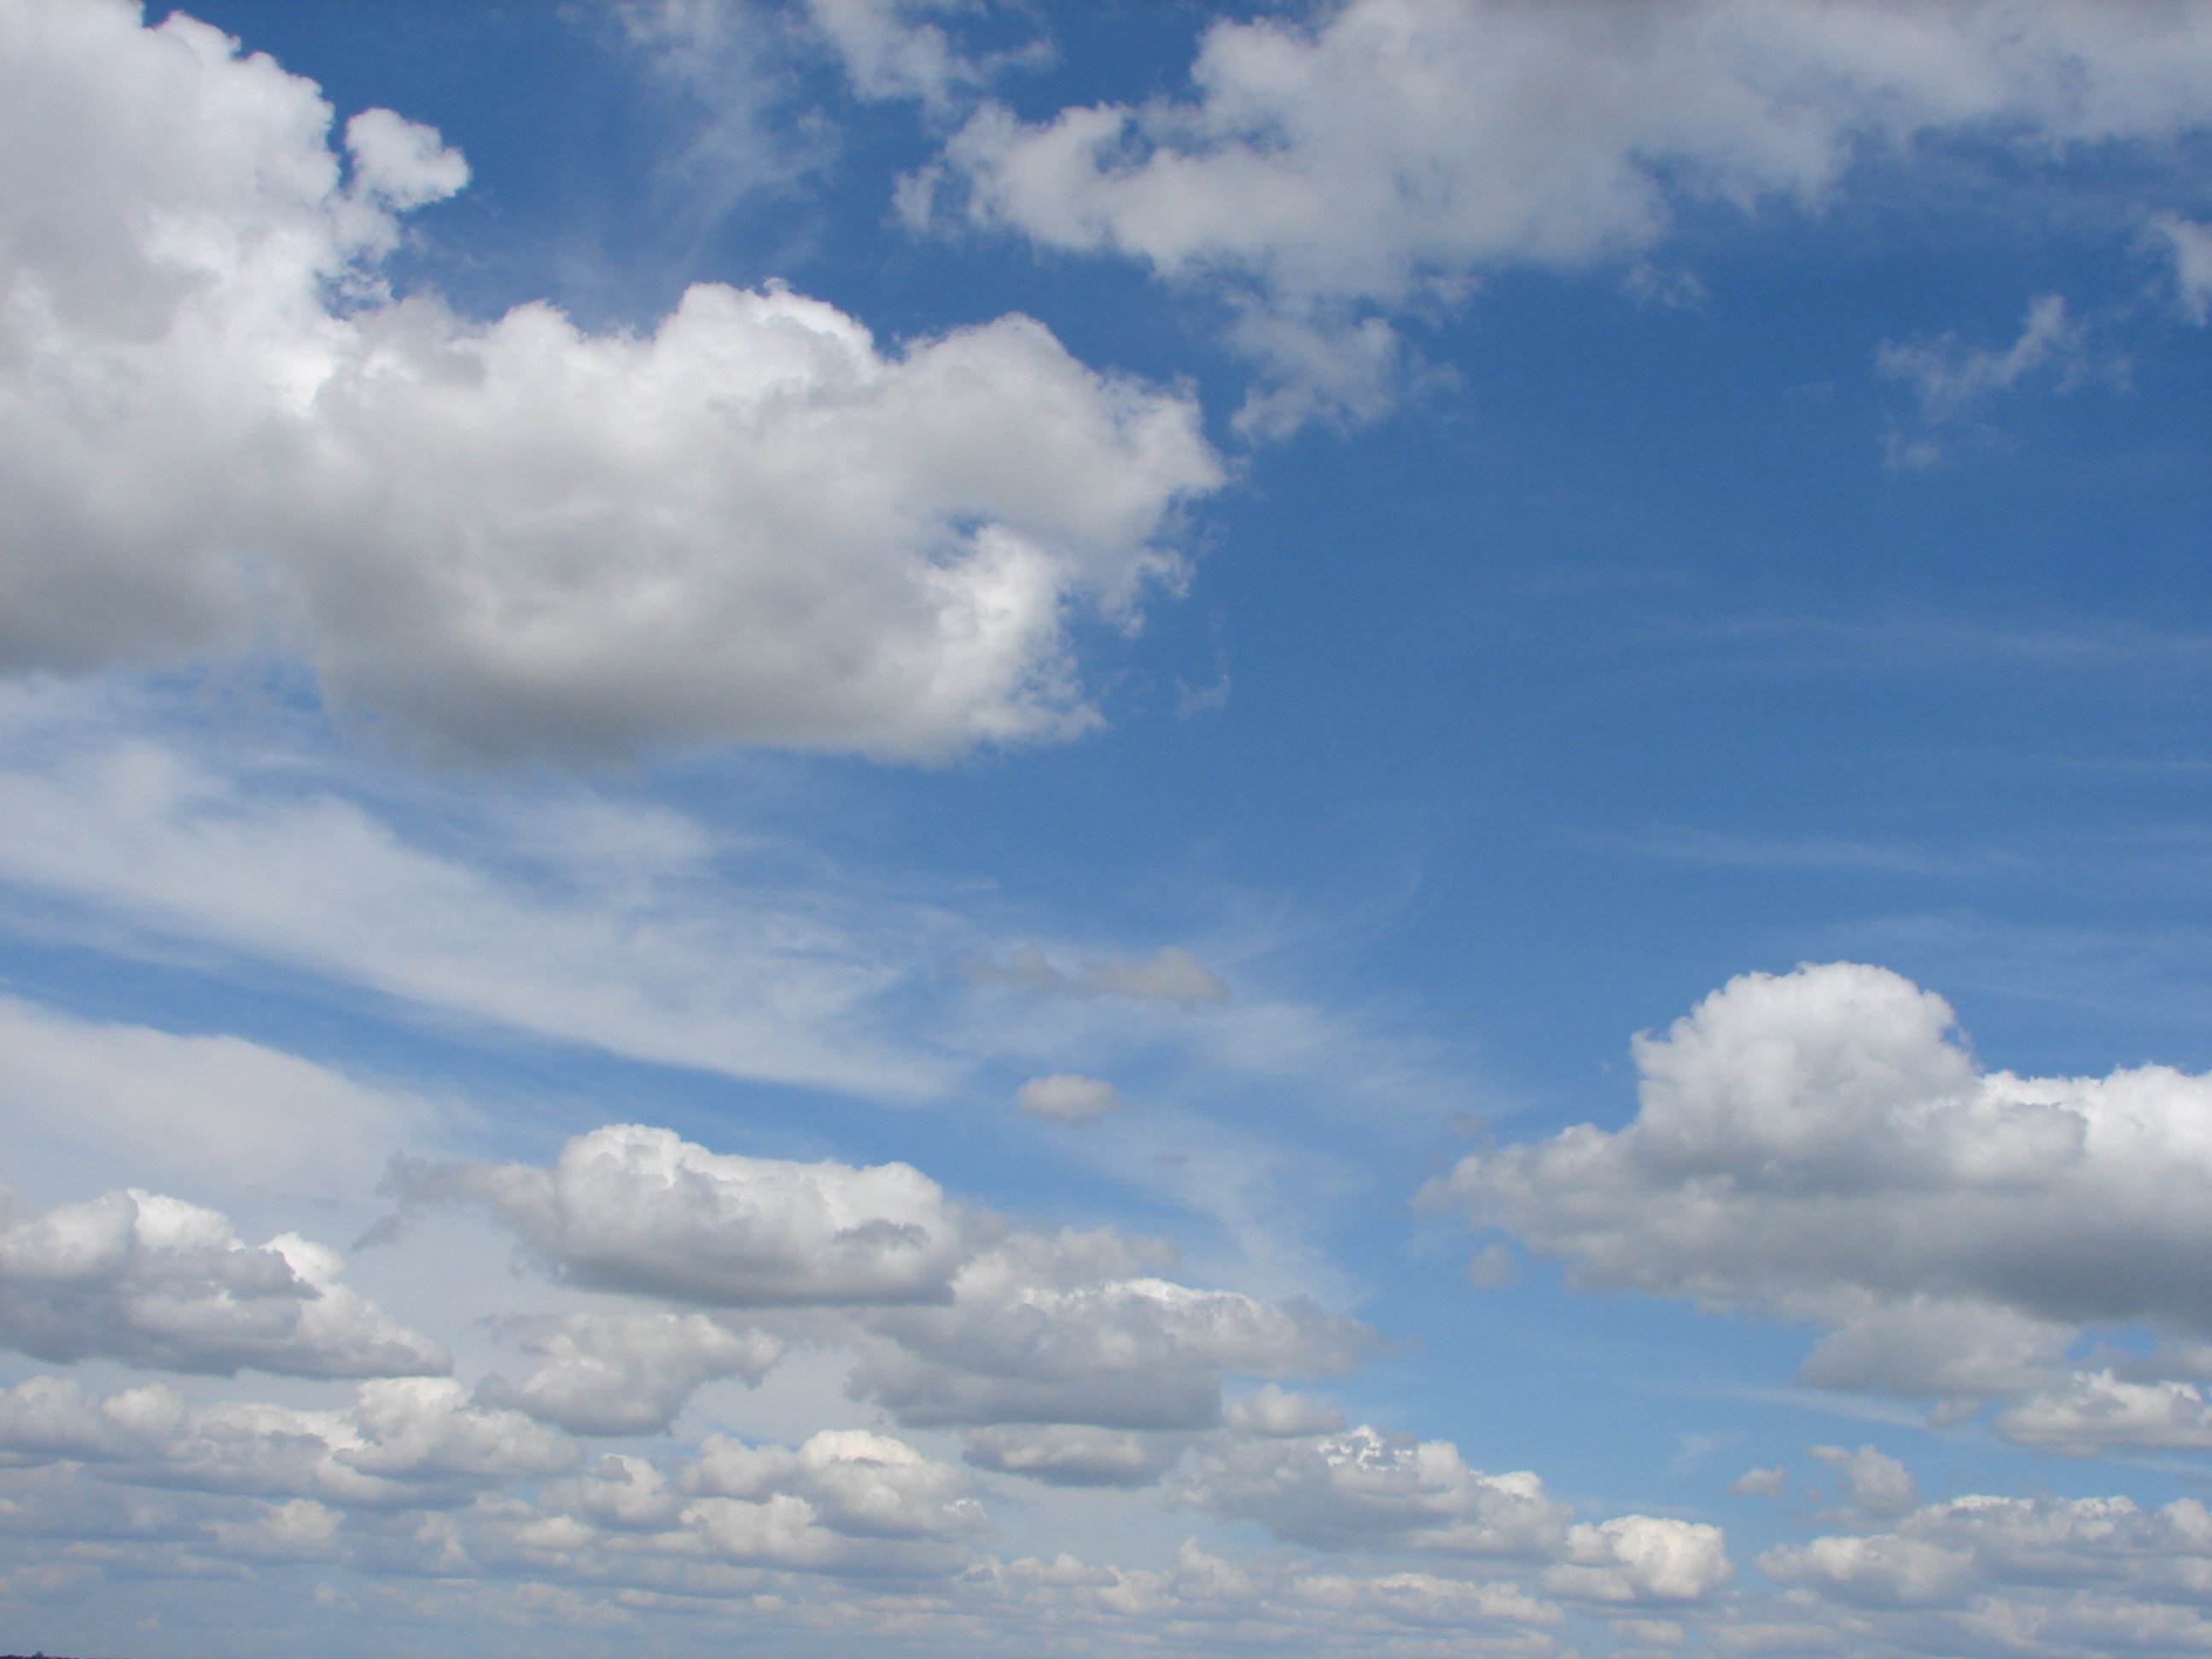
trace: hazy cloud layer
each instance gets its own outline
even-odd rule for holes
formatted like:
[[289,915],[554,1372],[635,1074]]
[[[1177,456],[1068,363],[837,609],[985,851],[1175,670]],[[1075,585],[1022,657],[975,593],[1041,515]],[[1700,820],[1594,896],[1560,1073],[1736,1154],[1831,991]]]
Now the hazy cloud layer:
[[1219,481],[1187,399],[1088,371],[1036,323],[1016,316],[886,352],[849,316],[785,289],[697,285],[650,331],[589,334],[544,304],[478,325],[424,295],[395,301],[379,274],[408,213],[462,187],[467,167],[430,131],[383,110],[354,117],[337,152],[317,88],[185,17],[145,30],[120,0],[0,9],[0,153],[44,159],[6,170],[0,215],[8,276],[0,314],[1,665],[70,670],[172,659],[270,641],[306,655],[331,696],[474,752],[577,754],[728,740],[937,759],[978,743],[1064,737],[1091,723],[1061,626],[1078,604],[1123,616],[1178,563],[1162,542],[1174,505]]

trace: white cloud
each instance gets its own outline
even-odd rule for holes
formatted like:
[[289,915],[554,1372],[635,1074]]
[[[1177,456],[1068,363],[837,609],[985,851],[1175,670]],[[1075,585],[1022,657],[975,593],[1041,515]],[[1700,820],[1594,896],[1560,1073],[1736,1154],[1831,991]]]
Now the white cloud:
[[2074,1373],[2061,1388],[2027,1396],[1998,1414],[1994,1425],[2003,1437],[2018,1444],[2082,1455],[2098,1455],[2124,1448],[2199,1451],[2212,1450],[2212,1405],[2201,1385],[2176,1380],[2131,1381],[2106,1370]]
[[[2049,375],[2061,391],[2072,390],[2094,372],[2124,377],[2124,365],[2093,362],[2087,349],[2086,326],[2069,314],[2063,297],[2054,294],[2039,296],[2030,304],[2017,337],[2003,349],[1969,347],[1951,334],[1934,342],[1882,342],[1875,362],[1882,375],[1911,383],[1917,395],[1923,416],[1931,422],[1952,419],[2000,392],[2009,391],[2033,376]],[[1926,441],[1899,441],[1893,457],[1901,465],[1924,466],[1941,456]]]
[[[1126,1241],[1111,1231],[1017,1232],[1000,1217],[962,1205],[909,1165],[806,1164],[714,1153],[661,1128],[610,1125],[568,1141],[553,1168],[396,1163],[386,1183],[402,1210],[457,1202],[489,1210],[550,1273],[579,1287],[711,1307],[744,1308],[773,1331],[854,1350],[849,1389],[911,1426],[1079,1425],[1129,1431],[1194,1431],[1218,1424],[1224,1377],[1300,1376],[1352,1370],[1375,1338],[1364,1326],[1298,1298],[1276,1303],[1231,1291],[1196,1288],[1158,1276],[1170,1255],[1158,1243]],[[696,1364],[696,1328],[670,1326],[665,1401],[680,1401],[686,1367]],[[584,1372],[556,1368],[545,1389],[586,1382]]]
[[1313,1396],[1284,1389],[1272,1382],[1230,1407],[1224,1418],[1230,1428],[1244,1433],[1279,1437],[1334,1435],[1345,1427],[1341,1408]]
[[886,1537],[941,1537],[975,1534],[987,1525],[981,1508],[969,1495],[971,1479],[958,1468],[929,1459],[902,1441],[863,1430],[819,1431],[796,1449],[751,1446],[717,1435],[702,1443],[697,1460],[682,1476],[687,1492],[756,1503],[784,1492],[802,1498],[824,1523],[848,1535]]
[[2153,1065],[2094,1079],[2035,1079],[1981,1070],[1951,1032],[1953,1013],[1942,1000],[1877,967],[1834,964],[1735,979],[1664,1034],[1636,1040],[1642,1106],[1633,1123],[1611,1133],[1591,1125],[1467,1159],[1431,1194],[1464,1203],[1478,1223],[1502,1225],[1535,1251],[1569,1261],[1578,1280],[1815,1322],[1830,1331],[1807,1364],[1808,1381],[1958,1397],[2016,1394],[2051,1384],[2062,1353],[2086,1325],[2144,1320],[2185,1335],[2212,1332],[2212,1306],[2200,1267],[2212,1240],[2212,1081]]
[[697,285],[649,332],[588,334],[544,304],[480,325],[453,317],[434,297],[389,298],[378,264],[400,236],[398,215],[459,185],[466,169],[428,131],[375,112],[349,125],[350,169],[328,145],[331,112],[311,85],[184,17],[148,31],[120,0],[0,10],[0,115],[9,150],[46,158],[0,183],[0,243],[9,249],[0,371],[0,660],[21,670],[171,659],[271,640],[307,657],[330,696],[460,749],[495,754],[616,752],[670,744],[744,741],[932,760],[981,744],[1064,737],[1092,723],[1061,624],[1078,605],[1128,618],[1144,589],[1178,568],[1162,541],[1176,504],[1220,480],[1188,398],[1091,373],[1036,323],[1015,316],[884,352],[851,317],[789,291]]
[[1855,1607],[1969,1609],[2004,1590],[2053,1595],[2060,1607],[2028,1606],[2016,1651],[2064,1651],[2063,1618],[2085,1614],[2098,1623],[2125,1612],[2130,1601],[2201,1603],[2204,1572],[2212,1561],[2212,1518],[2200,1502],[2187,1498],[2148,1511],[2125,1498],[2021,1499],[1973,1495],[1915,1510],[1887,1533],[1822,1536],[1804,1545],[1779,1547],[1758,1559],[1760,1571],[1779,1584],[1807,1586],[1823,1597]]
[[1734,1577],[1722,1529],[1717,1526],[1648,1515],[1631,1515],[1597,1523],[1578,1523],[1567,1530],[1564,1560],[1545,1573],[1543,1587],[1553,1595],[1603,1603],[1692,1602],[1705,1600]]
[[660,1312],[591,1312],[547,1319],[509,1321],[507,1331],[539,1360],[534,1370],[515,1384],[495,1375],[477,1388],[477,1397],[492,1406],[512,1407],[578,1434],[632,1435],[665,1431],[695,1390],[708,1381],[738,1376],[757,1384],[785,1351],[781,1340],[763,1331],[735,1328],[708,1315]]
[[2203,324],[2212,308],[2212,226],[2166,213],[2154,216],[2148,226],[2154,239],[2161,243],[2172,262],[2175,289],[2182,307],[2195,321]]
[[244,1367],[306,1377],[387,1376],[444,1371],[451,1363],[441,1346],[402,1326],[337,1279],[342,1263],[337,1253],[289,1233],[257,1248],[238,1241],[223,1215],[171,1198],[134,1188],[35,1213],[0,1214],[0,1343],[47,1361],[67,1362],[100,1356],[155,1369],[228,1375]]
[[1224,1376],[1308,1375],[1352,1370],[1373,1336],[1361,1325],[1300,1298],[1276,1304],[1233,1291],[1194,1288],[1154,1276],[1132,1276],[1133,1253],[1110,1235],[1062,1235],[1056,1240],[1018,1234],[963,1268],[949,1307],[913,1306],[872,1310],[856,1321],[860,1355],[852,1386],[913,1426],[1079,1424],[1123,1430],[1194,1430],[1219,1422]]
[[1741,1494],[1770,1498],[1786,1497],[1790,1489],[1787,1472],[1782,1466],[1770,1468],[1754,1468],[1747,1470],[1730,1484],[1729,1490]]
[[232,1036],[177,1034],[134,1024],[85,1020],[0,995],[0,1113],[19,1182],[33,1158],[78,1176],[110,1166],[116,1146],[131,1147],[136,1170],[150,1183],[209,1191],[303,1191],[319,1196],[366,1196],[372,1174],[395,1147],[427,1136],[441,1112],[421,1096],[373,1087],[296,1056]]
[[1258,1522],[1288,1540],[1327,1549],[1404,1547],[1473,1554],[1542,1557],[1559,1548],[1566,1535],[1570,1510],[1545,1494],[1540,1477],[1526,1471],[1494,1476],[1469,1468],[1453,1443],[1389,1433],[1364,1425],[1341,1433],[1309,1437],[1234,1441],[1202,1458],[1180,1495],[1183,1501],[1225,1518]]
[[1871,1516],[1895,1515],[1911,1509],[1917,1501],[1915,1480],[1905,1465],[1869,1445],[1853,1450],[1834,1446],[1815,1446],[1811,1455],[1839,1471],[1845,1480],[1844,1501],[1852,1509]]
[[2165,140],[2212,119],[2212,24],[2193,6],[2093,4],[2087,0],[1984,0],[1941,8],[1864,0],[1785,7],[1709,0],[1631,9],[1535,5],[1512,0],[1354,0],[1298,16],[1217,21],[1206,35],[1183,95],[1069,109],[1035,125],[987,104],[949,143],[945,160],[973,222],[1012,228],[1046,248],[1121,252],[1170,279],[1222,281],[1245,316],[1243,343],[1273,376],[1247,410],[1263,434],[1316,415],[1370,416],[1387,393],[1394,352],[1382,314],[1455,301],[1487,271],[1520,264],[1567,268],[1634,258],[1662,240],[1684,203],[1717,200],[1751,208],[1771,198],[1816,207],[1864,152],[1909,156],[1917,141],[1959,134],[2016,143],[2030,156],[2105,140]]
[[1022,1475],[1054,1486],[1144,1486],[1152,1485],[1177,1462],[1189,1438],[1186,1436],[1121,1431],[1077,1424],[975,1428],[964,1434],[964,1460],[975,1467],[1000,1473]]
[[337,1411],[306,1411],[250,1401],[193,1406],[166,1386],[141,1387],[98,1399],[68,1380],[38,1376],[0,1394],[0,1443],[19,1465],[64,1461],[101,1463],[112,1479],[210,1492],[301,1497],[343,1506],[401,1506],[447,1501],[442,1492],[563,1472],[579,1461],[574,1443],[517,1413],[472,1406],[459,1384],[446,1378],[395,1378],[362,1383],[352,1407]]
[[732,1308],[949,1299],[952,1277],[969,1255],[975,1222],[933,1182],[904,1164],[859,1168],[828,1161],[812,1164],[714,1153],[663,1128],[613,1124],[568,1140],[553,1168],[396,1163],[386,1185],[404,1204],[480,1202],[552,1271],[580,1285]]
[[1079,1123],[1091,1121],[1118,1109],[1123,1102],[1111,1083],[1079,1074],[1062,1073],[1031,1079],[1016,1092],[1018,1109],[1030,1115],[1060,1122]]
[[[289,745],[252,761],[186,733],[155,738],[161,713],[138,699],[40,689],[0,694],[1,878],[84,908],[130,936],[184,940],[256,957],[443,1012],[643,1059],[878,1096],[912,1097],[941,1090],[957,1069],[946,1057],[881,1035],[873,1000],[959,950],[965,935],[951,919],[919,907],[858,902],[836,889],[771,888],[696,822],[650,807],[574,793],[529,792],[493,807],[459,792],[427,799],[365,800],[325,763]],[[297,1130],[273,1134],[268,1150],[281,1156]]]
[[1109,957],[1084,963],[1073,975],[1060,969],[1042,951],[1032,946],[1016,949],[1004,963],[981,958],[969,963],[968,976],[979,982],[1005,984],[1042,994],[1083,998],[1109,997],[1190,1005],[1226,1002],[1231,994],[1228,985],[1182,947],[1168,945],[1147,957]]

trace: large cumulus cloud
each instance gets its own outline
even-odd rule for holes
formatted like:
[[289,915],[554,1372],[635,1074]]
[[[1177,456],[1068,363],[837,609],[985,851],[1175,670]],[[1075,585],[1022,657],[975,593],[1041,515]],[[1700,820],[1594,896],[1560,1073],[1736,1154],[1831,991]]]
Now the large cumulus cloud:
[[2028,1078],[1978,1066],[1942,999],[1880,968],[1840,963],[1734,979],[1663,1034],[1637,1040],[1641,1109],[1617,1132],[1583,1124],[1538,1144],[1509,1146],[1468,1158],[1434,1190],[1543,1254],[1565,1260],[1580,1281],[1814,1322],[1830,1331],[1808,1362],[1808,1376],[1827,1384],[1948,1395],[2009,1395],[2055,1384],[2063,1353],[2087,1326],[2143,1322],[2191,1337],[2212,1334],[2212,1290],[2201,1268],[2212,1248],[2212,1080],[2151,1065],[2096,1078]]
[[381,274],[409,213],[459,189],[468,168],[431,131],[373,109],[347,123],[342,155],[316,88],[185,16],[148,30],[123,0],[56,6],[9,0],[0,15],[0,665],[75,670],[273,642],[306,655],[331,695],[465,749],[501,753],[598,751],[727,739],[930,758],[981,742],[1063,736],[1091,722],[1062,627],[1079,603],[1128,617],[1146,586],[1177,568],[1162,538],[1175,504],[1218,481],[1188,399],[1087,370],[1037,324],[1015,316],[889,351],[836,308],[779,288],[696,287],[651,331],[588,333],[542,303],[479,325],[424,294],[395,301]]
[[1736,0],[1685,0],[1636,7],[1554,6],[1528,0],[1354,0],[1215,24],[1206,34],[1182,95],[1070,108],[1036,123],[988,103],[949,143],[943,171],[971,222],[1012,228],[1045,248],[1118,252],[1172,279],[1220,282],[1240,307],[1237,338],[1273,376],[1245,410],[1249,425],[1277,431],[1316,415],[1371,416],[1387,403],[1403,367],[1390,316],[1454,301],[1492,270],[1640,258],[1656,248],[1685,204],[1819,203],[1863,155],[1910,155],[1917,142],[1964,135],[2019,145],[2027,155],[2115,140],[2164,142],[2212,119],[2212,22],[2193,5],[2057,0],[1976,0],[1950,6],[1847,0],[1779,7]]
[[445,1371],[451,1363],[441,1346],[402,1325],[338,1280],[343,1261],[336,1251],[289,1233],[257,1248],[237,1239],[223,1215],[171,1197],[135,1188],[34,1212],[0,1215],[0,1344],[52,1362],[105,1358],[154,1369],[228,1375],[246,1367],[304,1377],[399,1376]]

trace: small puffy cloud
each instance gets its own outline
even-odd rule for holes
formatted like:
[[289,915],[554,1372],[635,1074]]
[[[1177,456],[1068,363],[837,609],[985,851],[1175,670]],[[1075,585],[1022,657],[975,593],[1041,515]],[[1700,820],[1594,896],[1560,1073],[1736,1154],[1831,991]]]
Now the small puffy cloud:
[[1788,1495],[1789,1481],[1786,1469],[1779,1465],[1770,1468],[1754,1468],[1746,1471],[1729,1485],[1729,1491],[1746,1495],[1770,1498],[1782,1498]]
[[1030,1478],[1052,1486],[1135,1487],[1152,1485],[1177,1463],[1189,1437],[1106,1429],[1079,1423],[979,1428],[966,1432],[964,1460],[976,1468]]
[[1927,7],[1850,0],[1811,7],[1741,5],[1722,0],[1637,9],[1352,0],[1317,10],[1218,21],[1205,33],[1185,91],[1144,102],[1071,107],[1036,123],[987,103],[948,143],[944,173],[925,182],[933,206],[1022,234],[1042,248],[1121,253],[1170,280],[1209,285],[1231,296],[1237,342],[1261,365],[1265,381],[1246,409],[1247,429],[1273,436],[1308,418],[1367,418],[1387,403],[1399,368],[1390,317],[1455,302],[1488,273],[1519,267],[1576,268],[1607,259],[1637,268],[1686,207],[1722,202],[1750,210],[1771,199],[1817,207],[1864,154],[1911,157],[1927,140],[1971,136],[2045,156],[2075,144],[2169,138],[2212,123],[2212,35],[2193,9],[2059,0]]
[[2169,214],[2157,216],[2150,222],[2149,233],[2171,259],[2176,295],[2184,310],[2198,324],[2204,323],[2212,309],[2212,225]]
[[327,696],[466,752],[590,756],[692,743],[757,743],[931,761],[981,744],[1065,738],[1092,726],[1065,625],[1081,609],[1133,622],[1147,588],[1177,579],[1173,516],[1222,478],[1188,396],[1093,373],[1035,321],[1014,316],[889,349],[836,308],[785,289],[696,285],[653,328],[592,333],[544,303],[482,324],[453,315],[433,295],[392,298],[380,263],[400,240],[400,216],[462,185],[467,167],[430,130],[377,110],[349,123],[343,167],[316,87],[185,16],[147,29],[124,0],[0,12],[0,147],[46,158],[0,179],[0,245],[9,249],[0,337],[0,665],[20,672],[177,661],[274,641],[312,665]]
[[1079,998],[1113,997],[1191,1005],[1225,1002],[1231,996],[1228,984],[1198,962],[1187,950],[1170,945],[1142,959],[1112,956],[1082,964],[1073,974],[1063,970],[1034,946],[1013,951],[1004,963],[981,959],[968,965],[969,977],[980,982],[1006,984],[1043,994]]
[[933,1537],[973,1534],[986,1525],[981,1508],[969,1497],[971,1478],[955,1467],[931,1460],[902,1440],[862,1430],[821,1431],[796,1449],[749,1445],[722,1436],[709,1437],[682,1480],[687,1492],[758,1502],[779,1492],[794,1493],[808,1503],[828,1525],[849,1534],[893,1537]]
[[967,1561],[964,1540],[988,1528],[987,1517],[969,1492],[972,1479],[960,1468],[936,1462],[896,1438],[859,1430],[818,1432],[796,1449],[752,1445],[717,1435],[702,1443],[698,1458],[679,1478],[689,1499],[679,1514],[682,1534],[726,1561],[810,1571],[927,1576],[956,1572]]
[[1911,1509],[1917,1500],[1913,1477],[1904,1464],[1869,1445],[1853,1450],[1834,1446],[1817,1446],[1811,1449],[1812,1455],[1838,1470],[1844,1479],[1844,1501],[1851,1509],[1872,1516],[1895,1515]]
[[289,1233],[256,1248],[238,1240],[223,1215],[172,1198],[133,1188],[29,1214],[0,1215],[0,1343],[42,1359],[64,1363],[99,1357],[155,1369],[227,1375],[248,1368],[293,1376],[332,1377],[393,1376],[441,1372],[451,1366],[447,1352],[338,1282],[342,1258],[327,1248]]
[[2022,1394],[2051,1383],[2066,1346],[2090,1323],[2147,1321],[2185,1336],[2212,1332],[2212,1297],[2201,1268],[2212,1242],[2212,1080],[2151,1065],[2099,1078],[2040,1079],[1982,1070],[1952,1033],[1953,1014],[1941,999],[1880,968],[1840,963],[1735,979],[1663,1034],[1637,1039],[1641,1107],[1633,1122],[1613,1133],[1585,1124],[1547,1140],[1470,1157],[1431,1191],[1571,1267],[1577,1280],[1814,1322],[1828,1328],[1805,1369],[1821,1385],[1959,1397]]
[[484,1206],[554,1272],[580,1285],[728,1307],[946,1300],[952,1276],[970,1254],[975,1222],[933,1182],[904,1164],[858,1168],[832,1162],[804,1164],[714,1153],[663,1128],[613,1124],[568,1140],[551,1170],[525,1165],[438,1165],[396,1161],[385,1185],[404,1205],[468,1201]]
[[1602,1603],[1693,1602],[1705,1600],[1734,1577],[1722,1529],[1713,1525],[1643,1515],[1630,1515],[1595,1524],[1580,1522],[1568,1529],[1563,1560],[1545,1573],[1544,1589],[1560,1596]]
[[1076,1073],[1054,1073],[1027,1080],[1016,1093],[1018,1108],[1028,1115],[1054,1121],[1078,1123],[1092,1121],[1119,1109],[1122,1103],[1117,1090],[1108,1081]]
[[1932,420],[1953,416],[1995,393],[2009,390],[2030,374],[2051,369],[2063,386],[2078,381],[2084,372],[2082,325],[2069,317],[2063,297],[2052,293],[2033,301],[2016,340],[2002,349],[1969,348],[1950,336],[1935,343],[1883,343],[1877,355],[1877,369],[1885,376],[1910,382],[1917,394],[1924,414]]
[[1450,1441],[1425,1441],[1363,1425],[1340,1434],[1288,1439],[1267,1438],[1233,1442],[1202,1457],[1179,1495],[1182,1501],[1226,1519],[1257,1522],[1288,1540],[1325,1549],[1406,1547],[1470,1554],[1540,1557],[1554,1550],[1566,1535],[1569,1510],[1546,1495],[1540,1478],[1528,1471],[1494,1476],[1470,1468]]
[[699,1385],[733,1376],[756,1384],[785,1351],[781,1340],[763,1331],[735,1328],[708,1314],[662,1312],[592,1312],[552,1319],[510,1321],[508,1331],[539,1363],[517,1383],[495,1375],[478,1386],[477,1398],[494,1406],[512,1407],[577,1434],[628,1435],[664,1432]]

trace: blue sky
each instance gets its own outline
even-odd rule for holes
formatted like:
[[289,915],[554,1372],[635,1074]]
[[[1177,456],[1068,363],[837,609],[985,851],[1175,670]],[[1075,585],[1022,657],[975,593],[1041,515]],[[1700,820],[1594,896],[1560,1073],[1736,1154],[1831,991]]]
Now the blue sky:
[[1545,7],[1493,0],[1066,6],[989,0],[616,0],[551,6],[205,3],[173,20],[106,0],[3,0],[0,46],[0,1621],[13,1648],[156,1656],[318,1651],[2037,1655],[2202,1652],[2212,1554],[2212,1066],[2207,955],[2212,8],[2047,0]]

